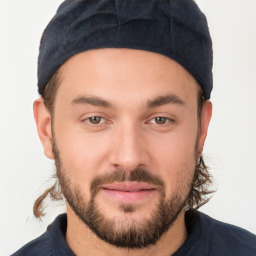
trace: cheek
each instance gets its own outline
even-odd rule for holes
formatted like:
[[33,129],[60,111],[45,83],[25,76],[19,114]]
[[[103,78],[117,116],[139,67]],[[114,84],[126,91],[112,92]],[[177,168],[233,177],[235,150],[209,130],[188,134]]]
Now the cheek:
[[166,185],[166,194],[173,194],[176,189],[182,184],[186,184],[186,182],[190,182],[193,176],[196,163],[195,157],[195,153],[197,136],[197,127],[191,127],[193,128],[181,130],[168,134],[160,139],[153,141],[151,145],[158,145],[153,147],[151,154],[153,160],[154,166],[152,166],[152,170],[155,170],[161,177],[164,181]]
[[68,177],[72,183],[80,187],[83,194],[88,194],[91,182],[95,176],[100,175],[102,171],[107,170],[106,157],[106,149],[108,142],[96,135],[92,135],[84,134],[83,132],[68,128],[68,126],[63,126],[61,127],[55,126],[56,141],[62,162],[62,167]]

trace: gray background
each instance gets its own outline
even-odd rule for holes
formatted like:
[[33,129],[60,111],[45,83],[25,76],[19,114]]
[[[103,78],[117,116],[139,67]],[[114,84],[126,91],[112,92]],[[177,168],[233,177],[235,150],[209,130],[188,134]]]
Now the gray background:
[[[45,157],[37,135],[33,117],[32,108],[33,100],[38,97],[36,85],[36,66],[39,42],[44,28],[55,12],[61,0],[0,0],[0,208],[0,255],[8,255],[30,240],[41,234],[58,213],[65,210],[61,205],[55,205],[50,202],[47,210],[48,214],[41,223],[33,218],[32,209],[33,203],[37,196],[51,183],[50,178],[54,170],[53,163]],[[213,110],[213,116],[204,152],[208,164],[215,179],[214,187],[218,189],[211,201],[200,210],[217,219],[243,227],[256,234],[256,101],[256,0],[196,0],[200,7],[207,15],[214,45],[214,90],[212,94]]]

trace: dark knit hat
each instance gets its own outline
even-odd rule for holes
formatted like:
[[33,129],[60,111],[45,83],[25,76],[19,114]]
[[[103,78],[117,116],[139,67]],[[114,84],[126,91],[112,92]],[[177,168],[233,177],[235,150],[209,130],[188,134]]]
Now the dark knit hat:
[[66,0],[60,6],[55,15],[46,28],[42,36],[38,61],[38,83],[39,93],[42,94],[45,87],[51,77],[58,69],[62,64],[75,54],[91,49],[104,48],[123,48],[140,49],[162,54],[176,61],[180,64],[195,78],[202,88],[205,99],[209,99],[212,88],[212,44],[206,19],[204,15],[193,0]]

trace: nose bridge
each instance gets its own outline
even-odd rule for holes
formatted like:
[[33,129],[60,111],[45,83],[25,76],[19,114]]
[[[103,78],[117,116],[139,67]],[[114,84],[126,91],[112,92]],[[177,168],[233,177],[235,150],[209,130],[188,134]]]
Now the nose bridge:
[[130,122],[128,121],[124,122],[116,127],[116,131],[113,135],[113,145],[110,159],[113,166],[129,171],[130,171],[142,165],[148,165],[148,156],[145,148],[145,144],[143,141],[142,131],[141,131],[139,126],[134,122]]

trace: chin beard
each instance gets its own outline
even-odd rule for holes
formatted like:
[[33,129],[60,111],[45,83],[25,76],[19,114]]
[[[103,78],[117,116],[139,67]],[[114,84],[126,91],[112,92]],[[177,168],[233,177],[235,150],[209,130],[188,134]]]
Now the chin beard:
[[[99,238],[108,243],[120,248],[144,248],[157,242],[165,232],[169,230],[169,229],[183,209],[186,201],[167,201],[161,199],[158,204],[152,212],[150,218],[139,222],[134,220],[131,213],[136,211],[136,209],[129,205],[121,206],[120,209],[126,216],[119,219],[115,219],[107,218],[102,211],[100,211],[93,197],[88,204],[76,202],[69,197],[67,199],[68,203],[77,216],[90,228],[92,232],[96,234]],[[76,199],[82,200],[81,196],[77,197],[80,194],[76,194]]]
[[[163,181],[158,177],[153,175],[146,170],[142,169],[136,169],[128,173],[122,170],[116,170],[106,175],[94,179],[91,185],[91,198],[89,202],[85,202],[84,198],[81,193],[79,187],[72,184],[66,176],[66,172],[59,167],[61,163],[58,159],[57,168],[57,174],[63,194],[71,208],[81,221],[95,233],[99,238],[108,243],[120,248],[144,248],[157,242],[165,232],[169,230],[171,226],[175,221],[180,213],[184,208],[190,191],[193,174],[189,177],[181,177],[182,182],[176,186],[176,190],[170,198],[166,198],[165,191],[165,187]],[[97,204],[97,195],[101,185],[113,182],[127,181],[147,182],[156,185],[160,194],[159,201],[152,210],[150,217],[139,222],[134,220],[132,216],[133,212],[136,212],[136,207],[130,204],[119,205],[124,217],[117,219],[112,219],[105,216],[103,211]]]

